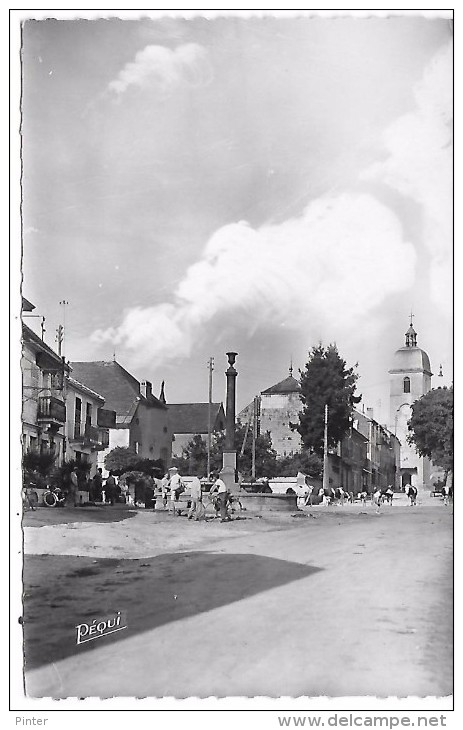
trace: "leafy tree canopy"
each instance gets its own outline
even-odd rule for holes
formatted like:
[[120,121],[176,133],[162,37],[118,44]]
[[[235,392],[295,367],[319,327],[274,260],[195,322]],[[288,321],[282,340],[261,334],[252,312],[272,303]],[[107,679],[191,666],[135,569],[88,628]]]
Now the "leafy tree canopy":
[[45,477],[50,473],[54,466],[56,457],[55,454],[50,452],[40,453],[36,451],[30,450],[23,455],[23,470],[36,472]]
[[161,478],[165,470],[165,465],[161,459],[155,460],[142,458],[131,449],[127,447],[115,447],[105,456],[105,466],[108,471],[112,471],[117,476],[129,471],[135,471],[142,472],[156,478]]
[[[183,450],[182,457],[173,457],[173,465],[177,467],[183,475],[207,475],[207,442],[199,435],[195,435]],[[276,453],[272,447],[270,435],[268,433],[259,435],[256,439],[256,478],[273,476],[276,472]],[[238,421],[235,433],[235,445],[238,455],[238,468],[245,479],[250,478],[252,467],[252,431]],[[222,467],[222,456],[225,444],[225,431],[220,431],[212,435],[211,450],[211,473],[218,473]],[[244,442],[244,449],[243,455],[240,454]]]
[[328,447],[335,447],[347,432],[350,425],[350,420],[354,406],[361,401],[361,397],[355,396],[356,386],[358,375],[353,368],[347,368],[346,363],[339,354],[335,344],[330,344],[327,348],[320,344],[309,352],[309,357],[304,370],[300,374],[301,396],[303,407],[299,415],[299,423],[291,426],[300,433],[304,448],[320,456],[323,454],[324,422],[325,405],[328,405],[329,412],[328,423]]
[[408,423],[409,433],[407,439],[410,444],[414,444],[420,456],[427,456],[437,465],[448,471],[453,471],[453,463],[454,455],[453,440],[454,402],[453,387],[445,387],[431,390],[412,404],[412,415]]
[[277,460],[277,476],[295,476],[299,471],[314,478],[321,478],[323,470],[323,459],[317,454],[304,450],[300,453],[297,453]]

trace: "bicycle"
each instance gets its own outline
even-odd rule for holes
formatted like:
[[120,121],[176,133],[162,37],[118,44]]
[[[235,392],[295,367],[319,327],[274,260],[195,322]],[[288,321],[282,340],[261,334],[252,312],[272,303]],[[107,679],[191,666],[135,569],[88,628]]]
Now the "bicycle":
[[[217,494],[209,495],[208,493],[208,500],[206,504],[202,503],[204,510],[203,516],[206,518],[215,518],[220,516],[220,501]],[[227,501],[227,518],[237,517],[243,510],[242,504],[238,498],[230,495]]]
[[43,502],[46,507],[60,507],[64,506],[66,499],[66,494],[58,487],[53,488],[49,488],[43,492],[42,498]]

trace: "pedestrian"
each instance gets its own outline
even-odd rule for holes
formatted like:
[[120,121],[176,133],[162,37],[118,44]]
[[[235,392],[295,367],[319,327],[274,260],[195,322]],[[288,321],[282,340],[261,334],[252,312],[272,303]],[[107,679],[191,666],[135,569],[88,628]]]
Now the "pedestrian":
[[102,485],[103,481],[102,476],[102,469],[98,467],[97,471],[93,477],[90,489],[90,501],[96,502],[100,502],[101,500]]
[[169,481],[169,475],[167,472],[162,479],[161,482],[161,492],[162,500],[164,507],[164,509],[167,509],[168,494],[170,490]]
[[78,473],[77,467],[73,467],[75,468],[71,471],[70,478],[70,485],[69,489],[68,500],[71,506],[75,507],[77,506],[78,486],[78,478],[77,471]]
[[449,504],[449,487],[446,485],[445,484],[442,488],[443,502],[444,506],[448,506]]
[[174,518],[176,515],[175,501],[178,501],[180,494],[185,490],[185,486],[179,473],[177,467],[172,467],[169,470],[170,477],[169,481],[170,491],[170,505]]
[[221,522],[231,521],[231,517],[227,513],[227,506],[229,495],[227,487],[224,481],[218,477],[215,481],[210,491],[210,495],[216,493],[217,495],[219,510],[220,510]]
[[194,476],[190,484],[190,488],[191,502],[190,509],[188,513],[188,519],[191,520],[194,516],[195,521],[199,521],[199,512],[201,500],[201,482],[199,477]]
[[112,471],[109,471],[109,474],[106,480],[105,487],[106,496],[111,506],[115,505],[116,495],[116,489],[117,491],[116,481]]
[[382,501],[382,494],[381,489],[377,488],[373,495],[373,501],[377,506],[376,513],[379,513]]
[[369,493],[365,490],[364,490],[360,492],[359,497],[361,500],[362,506],[366,506],[366,502],[368,494]]

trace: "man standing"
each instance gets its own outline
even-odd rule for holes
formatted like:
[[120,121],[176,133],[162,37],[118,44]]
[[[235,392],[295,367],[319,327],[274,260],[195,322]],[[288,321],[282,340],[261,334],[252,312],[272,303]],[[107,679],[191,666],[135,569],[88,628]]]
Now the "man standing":
[[116,493],[116,482],[112,472],[111,470],[106,480],[105,489],[106,495],[111,505],[115,505]]
[[190,509],[188,513],[188,519],[190,520],[194,517],[195,521],[199,521],[199,507],[201,500],[201,483],[199,478],[196,476],[192,478],[190,485],[191,502]]
[[103,480],[102,479],[102,469],[98,467],[97,471],[92,480],[91,489],[91,501],[98,502],[96,501],[101,501],[102,485]]
[[70,485],[68,498],[69,502],[73,507],[77,506],[78,481],[77,471],[77,467],[74,467],[70,475]]
[[176,467],[172,467],[169,469],[170,479],[170,502],[174,517],[176,516],[175,503],[178,499],[182,491],[184,491],[184,485],[180,475]]
[[210,491],[210,494],[217,493],[221,518],[221,522],[223,522],[231,520],[230,516],[227,514],[228,490],[226,485],[222,479],[217,478],[214,483]]

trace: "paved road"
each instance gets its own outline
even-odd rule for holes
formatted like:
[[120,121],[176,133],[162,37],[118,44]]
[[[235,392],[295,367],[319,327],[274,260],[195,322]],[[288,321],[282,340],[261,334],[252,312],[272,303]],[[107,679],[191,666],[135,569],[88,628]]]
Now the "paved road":
[[[157,545],[151,548],[152,558],[104,561],[87,557],[27,558],[35,562],[35,592],[41,592],[39,561],[50,560],[45,578],[58,586],[65,564],[56,570],[56,561],[77,561],[83,568],[80,580],[68,578],[67,606],[91,606],[97,594],[100,608],[106,578],[114,608],[128,608],[129,629],[123,638],[104,637],[92,643],[91,651],[75,647],[45,664],[32,663],[26,678],[28,696],[139,696],[163,697],[252,696],[446,696],[452,694],[452,508],[444,508],[439,499],[412,509],[399,499],[392,507],[385,507],[378,516],[373,509],[354,506],[325,509],[311,508],[312,517],[279,523],[254,520],[219,527],[177,520],[175,527],[164,524],[161,529],[182,532],[180,552]],[[143,542],[144,529],[157,530],[147,514],[119,523],[127,536]],[[99,569],[85,576],[85,560]],[[79,621],[68,615],[69,633]],[[80,576],[75,567],[67,576]],[[30,535],[28,552],[34,552]],[[41,620],[41,635],[47,633]]]

